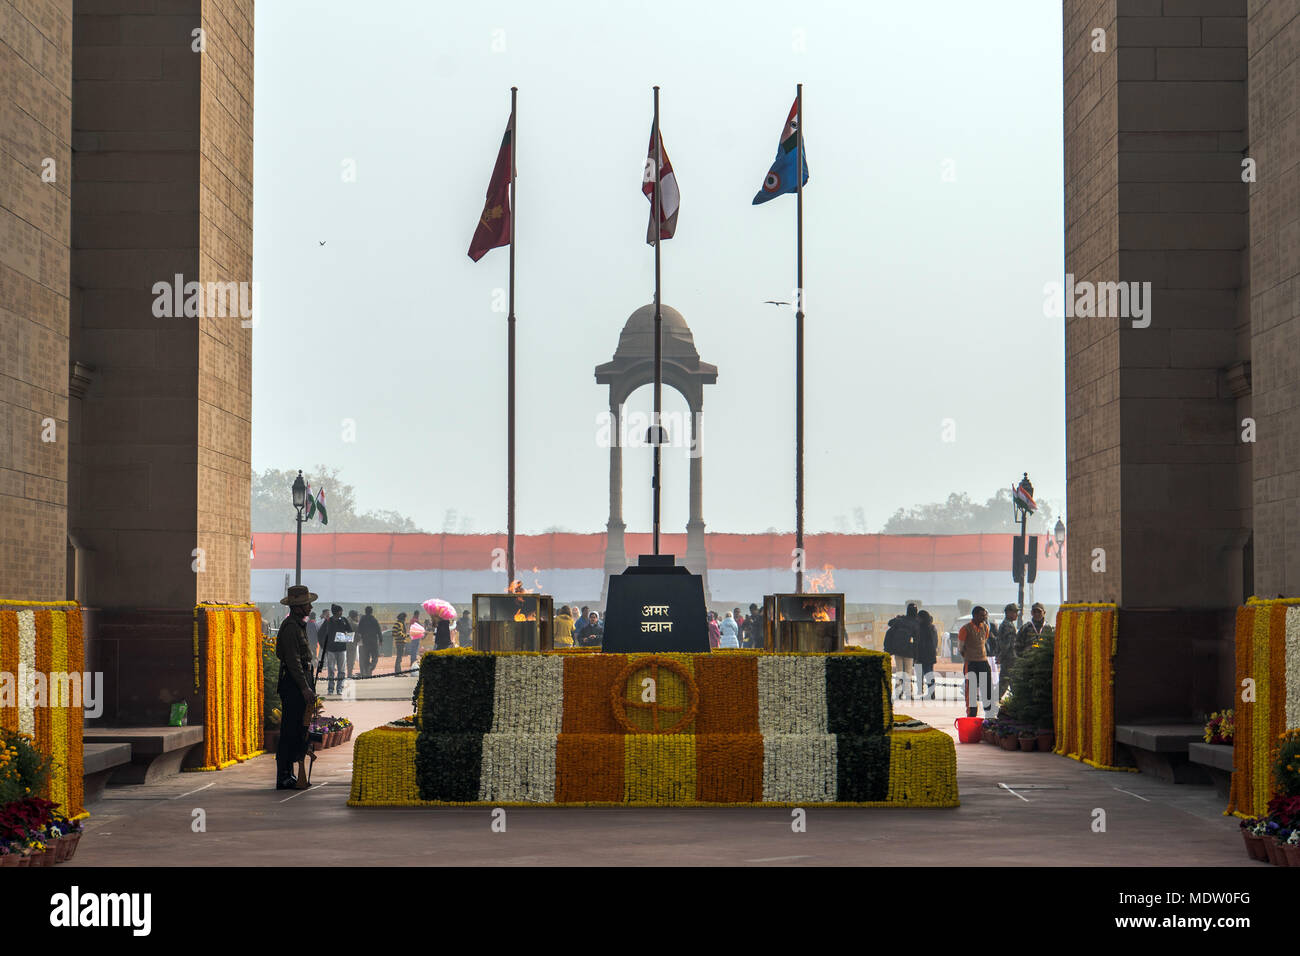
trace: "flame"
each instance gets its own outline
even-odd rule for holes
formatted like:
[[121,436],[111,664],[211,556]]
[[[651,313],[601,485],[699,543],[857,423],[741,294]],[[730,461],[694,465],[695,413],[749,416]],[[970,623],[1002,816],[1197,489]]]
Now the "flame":
[[834,590],[833,565],[825,563],[821,574],[811,576],[805,583],[805,589],[807,593],[825,593]]
[[[536,621],[537,617],[536,613],[526,614],[525,611],[526,606],[523,597],[517,597],[516,602],[519,607],[512,619],[516,622],[523,622]],[[524,593],[531,593],[525,591]]]
[[516,579],[511,581],[507,589],[507,593],[518,594],[539,593],[543,590],[538,576],[539,568],[535,566],[532,569],[534,576],[534,588],[528,588],[524,587],[521,580]]
[[819,604],[813,607],[811,614],[811,620],[816,621],[830,621],[831,617],[827,606]]

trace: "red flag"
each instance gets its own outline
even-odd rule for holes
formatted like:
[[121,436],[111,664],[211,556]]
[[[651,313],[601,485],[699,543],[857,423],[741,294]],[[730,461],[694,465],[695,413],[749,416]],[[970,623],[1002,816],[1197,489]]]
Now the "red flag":
[[[660,195],[660,239],[668,239],[673,237],[676,228],[680,197],[676,179],[666,149],[659,143],[662,160]],[[650,140],[643,178],[642,190],[651,203],[651,210],[647,230],[647,243],[653,245],[655,240],[654,204],[654,182],[658,165],[656,161],[657,130],[652,126]]]
[[514,117],[512,113],[507,126],[488,188],[485,204],[468,252],[469,257],[476,262],[493,248],[509,245],[511,238],[510,190],[513,168],[512,142],[514,125]]

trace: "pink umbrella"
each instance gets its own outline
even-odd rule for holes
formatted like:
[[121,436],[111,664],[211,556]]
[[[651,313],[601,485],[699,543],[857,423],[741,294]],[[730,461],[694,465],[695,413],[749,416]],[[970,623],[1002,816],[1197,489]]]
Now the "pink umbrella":
[[452,621],[457,619],[458,613],[452,604],[442,599],[433,598],[425,601],[422,606],[431,617]]

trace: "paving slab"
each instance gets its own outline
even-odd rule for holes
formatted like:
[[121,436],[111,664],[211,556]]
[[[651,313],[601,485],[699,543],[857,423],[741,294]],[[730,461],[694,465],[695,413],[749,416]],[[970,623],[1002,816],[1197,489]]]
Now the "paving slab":
[[[1054,754],[1009,752],[983,744],[957,746],[961,807],[952,809],[807,808],[807,832],[793,833],[787,808],[507,808],[505,833],[493,832],[491,808],[348,808],[352,742],[322,752],[313,770],[314,789],[300,792],[274,791],[274,757],[267,755],[217,773],[182,774],[157,784],[111,788],[93,815],[72,866],[211,866],[296,864],[413,865],[857,865],[1102,866],[1135,865],[1268,866],[1247,860],[1235,820],[1226,816],[1213,788],[1170,784],[1138,774],[1101,771]],[[410,713],[410,700],[330,701],[328,712],[351,719],[360,731]],[[897,708],[952,733],[952,720],[964,712],[958,703],[901,702]],[[194,833],[195,810],[203,810],[204,832]]]

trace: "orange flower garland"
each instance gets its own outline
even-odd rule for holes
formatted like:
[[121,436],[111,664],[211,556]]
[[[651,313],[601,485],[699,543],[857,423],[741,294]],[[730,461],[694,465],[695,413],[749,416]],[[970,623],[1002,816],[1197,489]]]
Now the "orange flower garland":
[[[0,610],[0,671],[16,674],[19,656],[17,612],[10,610]],[[0,707],[0,728],[10,731],[19,731],[19,716],[18,707]]]
[[[432,805],[793,806],[958,806],[955,749],[951,736],[924,726],[895,730],[883,653],[866,651],[849,654],[771,654],[735,650],[727,654],[597,655],[456,651],[424,656],[417,693],[418,730],[362,736],[354,752],[352,806]],[[645,677],[654,679],[655,699],[650,701]],[[657,722],[647,705],[660,705]]]
[[[1235,702],[1234,768],[1228,808],[1224,813],[1244,817],[1263,816],[1274,790],[1272,766],[1279,737],[1287,728],[1288,705],[1294,712],[1300,704],[1300,686],[1296,686],[1295,660],[1288,661],[1288,617],[1292,618],[1293,632],[1297,622],[1293,613],[1300,599],[1263,600],[1253,597],[1245,605],[1238,608],[1234,631],[1235,653]],[[1292,634],[1292,659],[1294,655],[1295,633]],[[1247,694],[1247,688],[1253,685],[1253,694]]]
[[[204,699],[204,765],[195,770],[220,770],[262,753],[264,720],[262,688],[261,617],[255,605],[225,605],[205,603],[195,607],[196,684],[202,683]],[[201,628],[206,642],[200,654]]]
[[[51,774],[41,796],[59,804],[62,812],[74,820],[89,816],[84,809],[83,776],[84,669],[84,640],[80,607],[74,602],[27,602],[0,599],[0,671],[18,676],[20,658],[20,612],[32,625],[35,637],[31,665],[43,678],[43,695],[29,700],[26,696],[30,687],[19,688],[20,696],[16,707],[0,706],[0,727],[14,731],[21,730],[24,708],[29,708],[34,746],[52,760]],[[73,691],[81,686],[80,699]]]
[[1053,699],[1056,736],[1055,752],[1100,769],[1130,771],[1135,768],[1114,767],[1114,658],[1117,644],[1118,610],[1115,604],[1063,604],[1057,615],[1054,661]]

